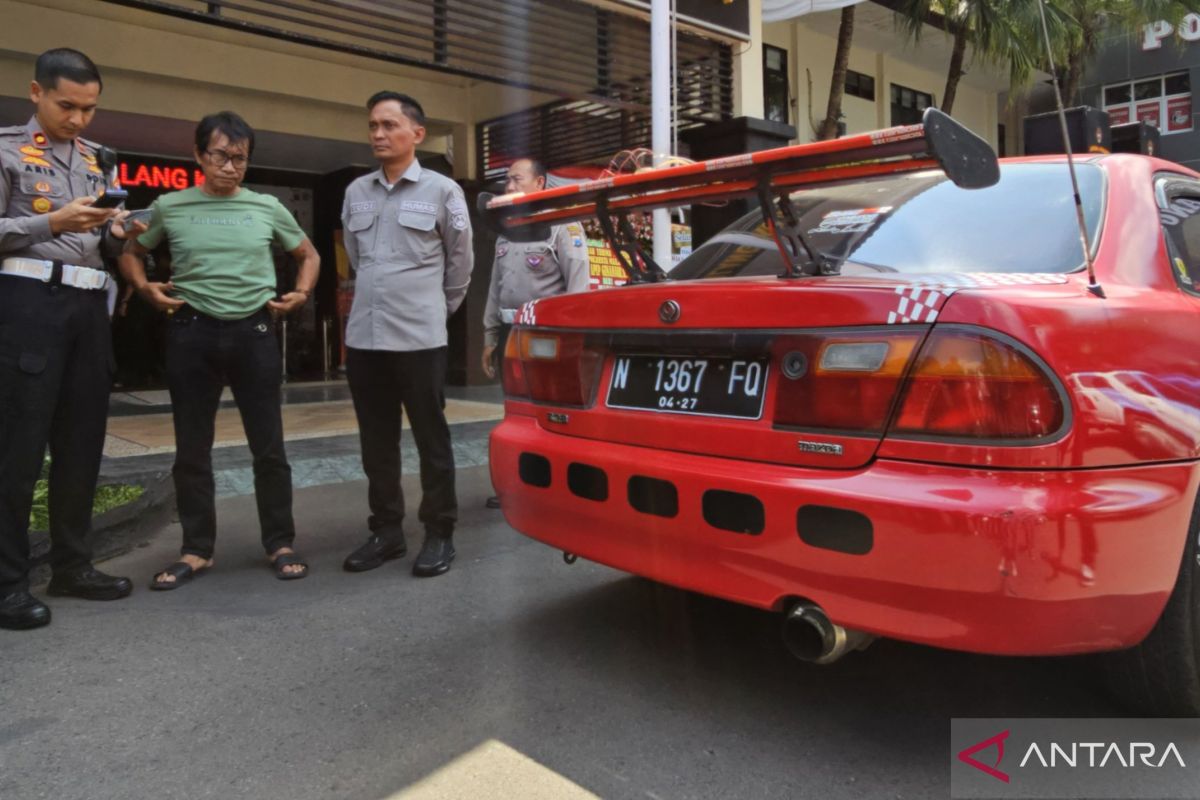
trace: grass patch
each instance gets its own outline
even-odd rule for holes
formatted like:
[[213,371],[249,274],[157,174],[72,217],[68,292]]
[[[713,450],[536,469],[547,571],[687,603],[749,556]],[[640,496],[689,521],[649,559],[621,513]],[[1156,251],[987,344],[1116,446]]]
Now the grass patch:
[[[120,484],[98,486],[94,497],[93,508],[93,516],[97,516],[105,512],[137,500],[145,491],[143,486]],[[30,517],[30,530],[49,530],[48,487],[49,458],[45,458],[41,475],[35,486]]]

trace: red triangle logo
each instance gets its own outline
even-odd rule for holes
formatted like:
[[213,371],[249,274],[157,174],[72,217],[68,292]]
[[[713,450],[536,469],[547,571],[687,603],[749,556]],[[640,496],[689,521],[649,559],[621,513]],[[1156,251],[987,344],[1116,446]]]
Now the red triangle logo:
[[[1007,784],[1010,780],[1008,775],[998,769],[1004,756],[1004,742],[1011,733],[1008,729],[1000,733],[979,742],[959,752],[956,757],[961,761]],[[989,748],[995,744],[997,750],[997,756],[993,765],[989,765],[981,762],[972,757],[976,753]]]

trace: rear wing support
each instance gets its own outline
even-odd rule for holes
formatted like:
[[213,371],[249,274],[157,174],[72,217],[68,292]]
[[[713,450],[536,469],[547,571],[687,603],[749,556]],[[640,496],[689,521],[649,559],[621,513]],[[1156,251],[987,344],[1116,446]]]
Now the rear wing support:
[[818,275],[837,271],[836,263],[807,247],[790,195],[807,188],[930,169],[942,170],[954,184],[967,189],[990,187],[1000,179],[997,159],[989,144],[938,109],[929,108],[920,123],[862,134],[629,174],[618,175],[527,194],[479,197],[486,224],[499,233],[516,240],[548,236],[547,226],[596,217],[631,282],[659,281],[666,274],[638,245],[627,216],[635,212],[757,195],[765,221],[770,225],[787,267],[783,276]]
[[606,239],[610,244],[614,255],[629,277],[630,282],[655,282],[665,279],[666,273],[641,246],[629,220],[627,212],[617,212],[617,226],[613,224],[613,215],[610,211],[606,197],[601,197],[596,204],[596,218]]
[[837,262],[817,250],[805,239],[799,223],[799,219],[788,193],[777,194],[772,192],[769,178],[760,178],[757,192],[762,215],[770,230],[785,263],[785,270],[778,276],[787,278],[811,275],[836,274],[839,268]]

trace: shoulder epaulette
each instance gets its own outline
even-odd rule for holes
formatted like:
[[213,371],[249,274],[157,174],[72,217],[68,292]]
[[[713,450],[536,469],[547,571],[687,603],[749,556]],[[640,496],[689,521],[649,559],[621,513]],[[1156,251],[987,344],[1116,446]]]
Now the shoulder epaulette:
[[98,150],[101,146],[100,144],[83,138],[81,137],[77,137],[76,141],[81,144],[89,148],[94,152]]
[[23,125],[18,126],[12,126],[0,127],[0,136],[28,136],[28,129]]

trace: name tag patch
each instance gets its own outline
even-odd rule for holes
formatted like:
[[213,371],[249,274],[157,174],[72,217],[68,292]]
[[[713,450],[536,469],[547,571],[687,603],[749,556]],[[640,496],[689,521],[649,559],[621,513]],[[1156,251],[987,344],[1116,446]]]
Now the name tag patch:
[[374,212],[377,207],[376,201],[363,201],[361,202],[352,202],[350,205],[350,213],[353,214],[370,212]]
[[401,211],[409,211],[433,215],[437,213],[437,206],[433,203],[418,201],[413,201],[402,201],[401,206]]

